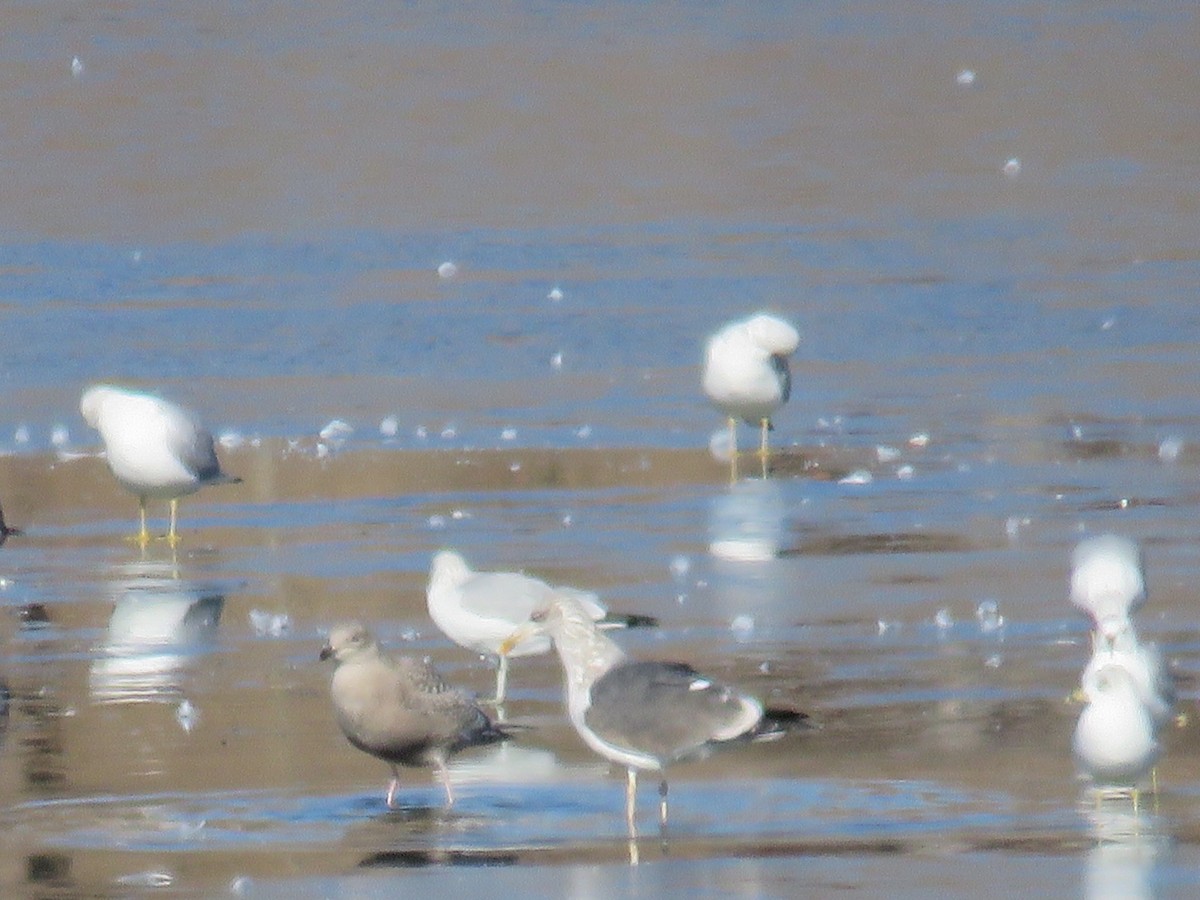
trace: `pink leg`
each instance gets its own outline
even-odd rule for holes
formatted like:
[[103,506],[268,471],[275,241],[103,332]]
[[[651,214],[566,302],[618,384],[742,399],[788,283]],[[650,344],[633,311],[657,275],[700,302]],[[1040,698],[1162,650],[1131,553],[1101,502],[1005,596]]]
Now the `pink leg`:
[[398,771],[394,765],[392,769],[393,776],[390,782],[386,798],[386,804],[389,809],[395,809],[395,796],[399,787],[399,780]]

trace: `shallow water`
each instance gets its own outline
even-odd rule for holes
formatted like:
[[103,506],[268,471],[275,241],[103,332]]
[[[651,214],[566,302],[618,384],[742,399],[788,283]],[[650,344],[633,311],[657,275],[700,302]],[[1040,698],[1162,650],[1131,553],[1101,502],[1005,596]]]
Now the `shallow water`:
[[[1086,629],[1065,600],[1068,553],[1081,534],[1115,529],[1146,545],[1152,593],[1138,625],[1190,677],[1200,668],[1193,585],[1198,581],[1197,236],[1200,71],[1194,10],[1169,4],[832,4],[646,8],[630,4],[418,6],[349,2],[338,5],[16,4],[0,37],[0,164],[9,201],[0,206],[0,501],[26,533],[0,548],[0,670],[12,694],[0,741],[0,885],[6,895],[382,896],[405,890],[562,894],[973,895],[1186,896],[1195,890],[1200,754],[1195,719],[1166,733],[1159,797],[1094,803],[1075,779],[1068,747],[1078,708],[1068,701],[1088,652]],[[611,607],[658,616],[662,625],[622,637],[636,654],[679,658],[813,716],[817,729],[673,769],[669,834],[657,834],[654,783],[643,784],[639,841],[624,834],[622,775],[591,755],[564,722],[555,660],[517,660],[505,715],[525,728],[511,744],[458,758],[453,812],[428,774],[410,773],[399,812],[383,809],[386,767],[349,748],[332,722],[318,650],[329,625],[350,616],[370,621],[389,644],[430,655],[452,680],[487,695],[492,670],[439,635],[423,609],[429,556],[452,545],[479,568],[517,568],[600,592]],[[114,484],[76,410],[81,386],[99,377],[153,386],[198,407],[221,437],[224,465],[245,480],[183,501],[181,550],[129,544],[136,504]],[[761,306],[781,310],[802,329],[791,402],[777,417],[772,477],[733,484],[707,447],[720,422],[698,394],[699,347],[716,324]],[[1186,680],[1180,710],[1192,714],[1197,691]]]

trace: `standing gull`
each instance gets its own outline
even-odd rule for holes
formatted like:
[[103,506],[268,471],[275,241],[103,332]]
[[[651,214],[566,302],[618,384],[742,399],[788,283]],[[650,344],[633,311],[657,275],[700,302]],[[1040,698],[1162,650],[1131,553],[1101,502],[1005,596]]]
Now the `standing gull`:
[[556,594],[545,610],[535,613],[533,620],[510,639],[515,643],[523,639],[523,632],[538,629],[551,637],[564,669],[569,720],[585,743],[598,754],[627,767],[626,820],[631,834],[635,833],[636,782],[638,770],[660,772],[660,826],[667,824],[667,764],[684,759],[704,757],[719,745],[738,739],[770,739],[784,734],[780,721],[804,719],[800,713],[767,713],[758,699],[701,675],[686,664],[632,660],[602,632],[575,598]]
[[216,455],[211,434],[191,411],[152,395],[107,385],[95,385],[84,391],[80,404],[81,414],[90,427],[98,430],[105,446],[108,465],[119,483],[139,498],[140,528],[136,539],[144,548],[151,539],[146,524],[146,506],[149,499],[167,499],[170,503],[170,526],[167,538],[172,547],[178,543],[177,520],[178,500],[209,484],[236,483],[241,479],[223,473]]
[[479,654],[498,658],[495,703],[500,705],[505,699],[509,658],[544,654],[550,650],[551,641],[545,634],[530,632],[518,643],[505,643],[520,627],[528,623],[535,610],[546,608],[552,596],[560,594],[572,597],[591,620],[602,623],[602,627],[618,627],[657,624],[651,617],[609,614],[594,594],[568,587],[553,587],[538,579],[516,572],[474,572],[461,554],[451,550],[437,552],[432,560],[427,593],[427,607],[433,621],[443,633],[456,643]]
[[771,416],[790,396],[791,378],[787,359],[798,347],[800,335],[791,324],[775,316],[761,313],[725,325],[709,339],[706,348],[702,387],[712,403],[728,417],[732,475],[736,478],[737,443],[736,425],[739,418],[761,429],[759,452],[765,474],[768,455],[768,432],[771,427]]
[[1121,788],[1131,791],[1136,808],[1139,784],[1152,769],[1158,756],[1159,749],[1152,717],[1140,698],[1137,687],[1128,672],[1120,665],[1106,665],[1087,673],[1083,685],[1087,704],[1080,716],[1073,738],[1073,750],[1081,771],[1101,789]]
[[445,790],[447,808],[454,800],[446,762],[449,756],[463,749],[502,740],[506,734],[495,726],[466,693],[447,684],[427,661],[411,657],[384,653],[371,633],[358,622],[335,626],[320,654],[321,660],[333,659],[335,667],[331,682],[331,694],[338,725],[353,746],[390,764],[392,775],[386,798],[387,806],[392,809],[399,784],[398,766],[435,767]]

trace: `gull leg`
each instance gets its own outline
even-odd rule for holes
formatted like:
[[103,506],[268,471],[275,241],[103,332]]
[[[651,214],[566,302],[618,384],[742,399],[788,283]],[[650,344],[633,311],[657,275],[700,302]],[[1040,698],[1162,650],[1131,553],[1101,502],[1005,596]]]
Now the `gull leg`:
[[626,815],[627,825],[631,836],[636,836],[635,805],[636,807],[636,792],[637,770],[630,766],[627,770],[626,803]]
[[504,702],[506,692],[508,665],[508,656],[503,654],[499,658],[499,665],[497,671],[496,691],[495,696],[494,703],[498,706]]
[[446,808],[448,809],[454,806],[454,797],[448,768],[444,759],[439,758],[434,762],[446,794]]
[[665,831],[668,819],[668,785],[667,781],[664,777],[660,783],[659,789],[660,801],[660,828]]
[[386,804],[388,809],[395,809],[396,807],[394,802],[396,793],[399,787],[399,776],[397,768],[393,765],[391,768],[393,777],[390,781],[386,797]]
[[770,419],[764,416],[761,420],[761,432],[759,453],[762,467],[763,478],[767,477],[769,453],[768,438],[770,427]]
[[738,475],[737,459],[738,455],[736,430],[737,422],[735,418],[729,416],[728,420],[730,465],[730,476],[731,484],[736,483]]
[[177,519],[178,507],[179,501],[177,497],[170,500],[170,524],[167,539],[170,546],[174,547],[178,545],[179,540],[177,530]]
[[139,496],[139,515],[140,527],[136,539],[142,549],[146,548],[150,541],[150,535],[147,527],[146,516],[146,498],[143,496]]

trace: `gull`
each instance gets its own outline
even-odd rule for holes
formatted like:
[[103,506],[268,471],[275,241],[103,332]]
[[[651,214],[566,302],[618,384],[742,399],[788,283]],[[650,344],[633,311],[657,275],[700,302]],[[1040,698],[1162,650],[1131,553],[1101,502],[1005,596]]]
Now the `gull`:
[[631,836],[636,833],[636,783],[639,770],[660,773],[660,827],[666,828],[668,787],[665,771],[669,764],[683,759],[703,757],[722,744],[741,739],[770,739],[784,735],[784,723],[804,719],[803,713],[765,711],[759,699],[707,677],[683,663],[632,660],[598,628],[584,607],[574,597],[558,594],[509,640],[517,644],[528,632],[538,631],[551,636],[565,673],[567,716],[586,745],[596,753],[627,768],[626,820]]
[[446,684],[427,660],[385,653],[367,628],[356,622],[335,626],[320,653],[321,660],[333,659],[335,668],[331,681],[331,695],[337,722],[351,745],[389,764],[392,774],[386,797],[388,809],[395,808],[395,798],[399,785],[399,766],[435,768],[444,787],[447,808],[453,805],[454,799],[446,763],[449,756],[465,748],[497,742],[507,735],[494,725],[465,692]]
[[1164,661],[1155,644],[1139,642],[1131,622],[1117,623],[1109,618],[1093,635],[1093,653],[1083,673],[1082,681],[1086,686],[1092,674],[1103,668],[1116,667],[1126,672],[1139,700],[1150,715],[1157,728],[1172,719],[1176,697],[1175,677]]
[[140,527],[136,540],[145,548],[150,539],[146,523],[146,506],[149,499],[167,499],[170,503],[170,526],[167,540],[174,547],[178,542],[177,522],[178,500],[209,484],[238,483],[241,479],[222,472],[216,455],[211,434],[191,411],[147,393],[102,384],[88,387],[81,396],[80,411],[87,424],[98,431],[104,444],[108,466],[119,483],[139,498]]
[[727,416],[732,457],[732,473],[736,479],[736,425],[739,418],[761,429],[760,454],[765,475],[768,452],[768,433],[771,428],[771,414],[789,399],[791,380],[787,357],[798,348],[800,334],[791,324],[775,316],[760,313],[725,325],[707,341],[703,373],[703,388],[710,401]]
[[572,596],[590,619],[610,628],[658,624],[652,617],[611,614],[600,603],[596,594],[569,587],[552,587],[545,582],[518,572],[474,572],[462,555],[452,550],[442,550],[433,557],[427,591],[427,607],[432,620],[444,634],[460,646],[486,656],[498,658],[496,689],[493,703],[500,704],[505,700],[509,658],[545,654],[552,648],[550,638],[543,634],[530,632],[519,642],[505,646],[505,642],[539,609],[544,609],[554,594]]
[[1105,534],[1081,541],[1073,551],[1070,584],[1070,596],[1072,604],[1088,615],[1097,630],[1107,627],[1119,629],[1146,600],[1144,555],[1138,545],[1130,539],[1110,534]]
[[1127,670],[1118,665],[1104,665],[1087,674],[1083,687],[1087,703],[1080,716],[1073,737],[1073,752],[1080,769],[1100,790],[1117,788],[1130,790],[1136,807],[1138,796],[1138,784],[1153,768],[1159,753],[1152,716],[1140,699],[1137,687]]

